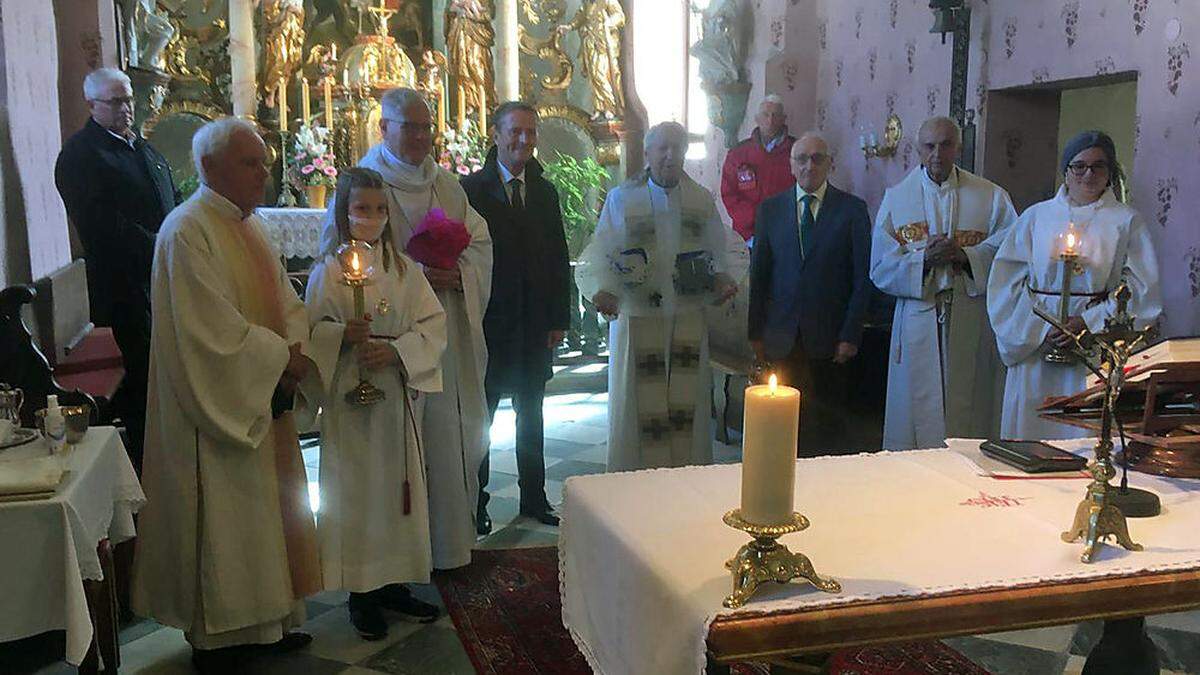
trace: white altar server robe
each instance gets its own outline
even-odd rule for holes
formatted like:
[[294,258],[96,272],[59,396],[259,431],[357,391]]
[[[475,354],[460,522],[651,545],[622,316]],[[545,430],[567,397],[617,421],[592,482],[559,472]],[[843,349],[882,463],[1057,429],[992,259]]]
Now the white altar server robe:
[[[364,287],[365,309],[371,316],[371,335],[389,341],[401,359],[397,367],[361,373],[387,397],[367,407],[348,404],[344,397],[359,384],[360,374],[354,349],[342,345],[346,319],[354,318],[353,292],[344,282],[338,261],[329,255],[312,268],[305,298],[312,329],[311,352],[322,373],[320,491],[317,530],[325,589],[367,592],[391,583],[428,583],[432,564],[421,418],[427,393],[441,392],[441,361],[446,342],[445,313],[417,264],[404,258],[405,271],[399,272],[393,261],[388,270],[376,259],[374,282]],[[404,481],[408,481],[410,513],[404,514]]]
[[132,601],[136,613],[184,630],[195,647],[206,648],[277,641],[289,627],[303,621],[304,605],[293,596],[277,479],[271,407],[272,394],[289,360],[289,344],[298,342],[306,352],[309,333],[306,313],[279,264],[275,272],[287,328],[287,339],[246,319],[232,267],[247,260],[224,229],[243,226],[262,229],[253,215],[243,221],[239,208],[203,185],[191,198],[171,212],[158,235],[152,273],[153,324],[143,485],[148,501],[139,518]]
[[[590,299],[602,289],[620,298],[618,317],[609,323],[608,428],[608,471],[636,470],[656,466],[677,466],[712,463],[711,398],[711,374],[707,330],[702,330],[697,385],[693,390],[694,420],[690,453],[673,455],[667,463],[648,463],[640,449],[633,341],[627,316],[658,317],[665,323],[668,342],[678,318],[688,313],[706,315],[711,307],[679,301],[672,283],[675,257],[681,252],[681,220],[685,211],[704,222],[703,246],[712,257],[714,272],[728,274],[736,284],[741,282],[749,266],[749,254],[743,239],[721,221],[711,193],[685,174],[676,188],[666,189],[649,180],[631,180],[609,191],[592,239],[581,256],[575,277],[582,296]],[[657,287],[663,297],[660,307],[650,307],[626,294],[621,281],[613,271],[612,255],[625,247],[626,217],[653,217],[657,260],[645,271],[646,283]],[[670,353],[669,343],[663,351]]]
[[[463,291],[435,291],[446,313],[447,346],[442,359],[442,392],[428,394],[423,417],[428,478],[433,565],[435,569],[451,569],[469,564],[476,537],[475,520],[478,489],[478,469],[488,448],[490,423],[484,388],[487,354],[482,322],[491,293],[492,244],[486,221],[471,207],[455,175],[441,168],[429,157],[416,167],[402,163],[381,145],[373,146],[358,165],[378,171],[387,185],[389,218],[395,246],[402,252],[415,229],[431,208],[443,208],[447,217],[464,222],[472,241],[459,257],[458,269],[462,276]],[[337,236],[333,223],[331,204],[322,236],[322,251],[331,251]]]
[[[885,192],[873,232],[870,278],[879,289],[896,298],[890,347],[883,448],[896,450],[943,447],[948,437],[993,438],[998,428],[998,408],[1003,379],[993,334],[987,318],[986,290],[993,257],[1017,216],[1007,193],[991,182],[958,168],[939,187],[919,165],[905,179]],[[924,272],[924,255],[928,238],[939,233],[956,239],[968,258],[970,268],[955,274],[944,266]],[[940,327],[936,295],[945,290],[953,294],[947,324]]]
[[[1103,330],[1105,319],[1115,311],[1116,300],[1111,293],[1124,279],[1132,294],[1128,309],[1141,328],[1158,320],[1162,310],[1157,259],[1145,223],[1135,210],[1117,201],[1108,190],[1097,202],[1081,207],[1070,206],[1063,187],[1054,198],[1031,206],[1022,215],[998,251],[989,281],[988,308],[1003,363],[1008,366],[1001,434],[1007,439],[1058,439],[1088,436],[1088,431],[1041,419],[1036,408],[1048,397],[1071,394],[1083,390],[1088,372],[1082,364],[1053,364],[1044,362],[1044,342],[1052,327],[1031,311],[1035,303],[1051,314],[1057,316],[1063,269],[1057,256],[1062,248],[1060,237],[1072,222],[1080,238],[1078,265],[1072,286],[1069,315],[1082,317],[1090,331]],[[1082,294],[1108,293],[1108,298],[1098,300]]]

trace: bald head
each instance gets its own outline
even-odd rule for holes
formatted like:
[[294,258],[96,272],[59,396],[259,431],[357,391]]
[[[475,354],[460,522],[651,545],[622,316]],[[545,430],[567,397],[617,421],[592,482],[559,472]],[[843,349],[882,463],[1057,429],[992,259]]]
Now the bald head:
[[960,150],[962,141],[961,130],[957,122],[950,117],[938,116],[925,120],[918,133],[918,153],[930,179],[940,184],[949,178]]
[[776,95],[772,94],[766,96],[760,104],[755,120],[759,130],[760,138],[764,141],[772,139],[783,133],[786,123],[786,114],[784,110],[782,99]]
[[791,169],[797,183],[805,192],[812,193],[818,190],[827,180],[832,168],[832,158],[829,144],[823,135],[815,131],[809,131],[801,135],[792,146],[790,154]]

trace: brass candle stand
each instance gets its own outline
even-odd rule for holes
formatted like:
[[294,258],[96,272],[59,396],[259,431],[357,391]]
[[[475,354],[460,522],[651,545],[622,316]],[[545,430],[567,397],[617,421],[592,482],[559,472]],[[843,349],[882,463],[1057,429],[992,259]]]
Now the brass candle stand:
[[740,548],[734,557],[725,563],[725,567],[732,572],[733,580],[733,592],[725,598],[723,605],[728,608],[738,608],[745,604],[761,584],[769,581],[787,583],[794,579],[803,578],[820,590],[838,594],[842,589],[840,584],[835,580],[818,575],[808,557],[801,553],[791,553],[786,546],[775,541],[781,536],[806,529],[809,525],[808,518],[794,511],[789,522],[773,525],[758,525],[747,521],[742,517],[741,509],[734,509],[724,514],[723,521],[729,526],[748,533],[755,539]]
[[1083,539],[1086,544],[1080,560],[1085,563],[1093,562],[1099,544],[1112,537],[1126,550],[1139,551],[1143,548],[1131,539],[1124,514],[1114,503],[1116,488],[1108,482],[1117,474],[1111,458],[1113,445],[1111,437],[1117,399],[1124,382],[1124,368],[1130,355],[1146,342],[1153,331],[1152,327],[1138,331],[1134,327],[1134,317],[1129,314],[1127,308],[1131,293],[1124,282],[1114,292],[1117,303],[1116,312],[1105,320],[1104,331],[1097,333],[1082,332],[1075,335],[1066,330],[1065,324],[1035,305],[1034,313],[1071,337],[1073,343],[1068,349],[1105,383],[1099,440],[1094,448],[1095,460],[1088,466],[1092,481],[1078,506],[1070,529],[1061,534],[1062,540],[1069,543]]
[[[372,248],[365,242],[355,240],[340,247],[337,252],[337,257],[342,268],[344,283],[351,287],[353,295],[354,313],[355,317],[366,318],[364,287],[370,282],[373,268],[369,263]],[[345,395],[345,400],[348,404],[356,406],[367,406],[386,400],[386,393],[371,383],[359,368],[359,384]]]

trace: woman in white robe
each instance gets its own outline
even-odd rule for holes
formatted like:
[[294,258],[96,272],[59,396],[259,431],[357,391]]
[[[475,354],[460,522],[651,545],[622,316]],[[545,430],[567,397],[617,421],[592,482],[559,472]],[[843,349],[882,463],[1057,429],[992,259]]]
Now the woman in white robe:
[[1113,189],[1121,177],[1112,140],[1101,132],[1084,132],[1067,144],[1061,166],[1066,182],[1054,198],[1031,206],[1019,218],[993,260],[988,289],[988,311],[1007,372],[1001,434],[1006,439],[1059,439],[1086,436],[1088,431],[1041,419],[1037,409],[1047,397],[1072,394],[1084,389],[1088,370],[1081,363],[1057,364],[1043,360],[1052,343],[1065,344],[1064,335],[1033,313],[1034,304],[1057,316],[1063,279],[1059,255],[1070,223],[1077,236],[1079,256],[1071,286],[1068,326],[1073,330],[1102,331],[1105,319],[1115,311],[1116,300],[1112,292],[1124,281],[1133,294],[1128,308],[1140,328],[1156,322],[1162,310],[1158,266],[1149,231],[1138,212],[1114,198]]
[[[327,251],[311,270],[305,299],[312,328],[311,349],[322,376],[323,392],[321,424],[320,507],[316,518],[325,590],[350,590],[351,619],[364,637],[383,636],[387,625],[371,620],[378,615],[373,598],[391,584],[428,583],[431,570],[429,519],[421,422],[426,394],[441,391],[441,360],[446,344],[445,313],[417,265],[388,243],[386,200],[382,182],[377,173],[355,168],[342,172],[334,207],[337,218],[344,220],[342,241],[356,238],[373,244],[374,277],[363,289],[370,330],[353,331],[354,310],[353,291],[345,282],[335,251]],[[387,397],[366,407],[345,402],[346,395],[357,386],[362,375]],[[374,360],[366,349],[392,350]],[[381,213],[364,215],[374,205]]]
[[[655,134],[653,128],[646,141],[650,171],[612,190],[607,198],[592,240],[581,256],[576,281],[583,297],[594,298],[601,292],[617,297],[618,316],[609,323],[609,426],[608,471],[708,463],[712,462],[711,403],[711,373],[706,315],[714,300],[728,299],[748,268],[749,257],[743,239],[721,221],[711,194],[681,171],[685,142],[678,144],[668,128]],[[677,418],[675,401],[691,409],[690,434],[659,444],[647,436],[647,409],[652,402],[641,400],[660,393],[669,396],[670,415]],[[716,280],[713,294],[681,295],[677,287],[677,255],[706,255]],[[656,352],[664,355],[666,387],[648,388],[637,376],[638,353]],[[685,370],[673,361],[681,331],[690,331],[698,342],[698,361],[684,379],[677,376]],[[679,166],[658,167],[652,155],[661,142],[664,152],[677,154]],[[630,248],[645,249],[645,255],[629,255]],[[674,418],[667,426],[676,427]]]

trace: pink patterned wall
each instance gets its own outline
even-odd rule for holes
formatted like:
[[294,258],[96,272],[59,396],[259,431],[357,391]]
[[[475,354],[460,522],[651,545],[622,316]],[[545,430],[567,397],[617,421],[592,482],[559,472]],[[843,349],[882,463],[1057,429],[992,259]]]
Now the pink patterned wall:
[[[1200,70],[1200,3],[1193,0],[970,0],[973,16],[967,107],[978,111],[978,168],[986,154],[1006,150],[985,147],[988,90],[1130,71],[1138,72],[1138,132],[1133,165],[1125,167],[1131,178],[1131,200],[1152,228],[1161,265],[1168,335],[1200,335],[1200,228],[1194,219],[1200,204]],[[750,105],[758,105],[764,81],[786,99],[792,120],[806,121],[823,130],[837,148],[835,183],[864,197],[874,211],[888,185],[896,183],[917,161],[914,149],[916,131],[924,117],[948,113],[951,44],[928,32],[934,21],[926,0],[762,0],[756,3],[756,47],[749,70],[756,83]],[[865,160],[858,148],[858,136],[869,128],[880,132],[890,111],[901,116],[906,132],[896,158]],[[710,143],[711,152],[702,172],[705,184],[715,188],[723,151],[719,143]],[[791,37],[815,32],[817,50],[815,83],[804,76],[813,71],[812,57]],[[795,88],[778,86],[776,66],[795,73]],[[815,30],[803,19],[807,10],[816,15]],[[749,115],[742,136],[754,125]],[[773,27],[782,18],[782,31]]]

